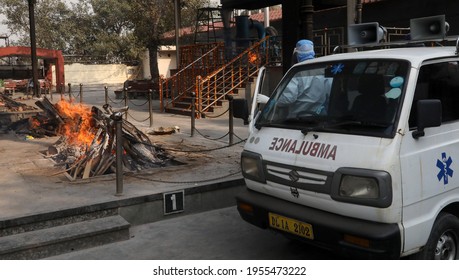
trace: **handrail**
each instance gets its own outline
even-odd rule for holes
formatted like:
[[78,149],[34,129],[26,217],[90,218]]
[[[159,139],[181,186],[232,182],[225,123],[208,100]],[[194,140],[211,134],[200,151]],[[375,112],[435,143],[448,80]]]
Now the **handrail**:
[[[183,94],[191,89],[194,85],[194,80],[196,76],[206,74],[206,72],[211,71],[217,67],[217,62],[222,61],[219,57],[223,52],[224,47],[223,43],[216,43],[214,47],[179,71],[165,80],[162,76],[160,79],[159,88],[160,110],[163,111],[166,106],[177,101]],[[172,99],[164,104],[164,99]],[[193,47],[195,48],[199,47],[202,48],[202,46],[198,45]]]
[[224,47],[224,43],[222,42],[215,42],[213,43],[201,43],[190,45],[181,46],[180,49],[180,60],[179,67],[181,68],[184,66],[188,66],[192,64],[197,60],[204,56],[210,51],[215,50],[216,47]]
[[[244,50],[229,62],[223,65],[220,64],[225,62],[225,54],[227,55],[229,50],[222,44],[218,45],[193,62],[168,79],[162,78],[160,82],[160,101],[161,111],[169,107],[181,107],[185,110],[191,109],[191,93],[195,91],[195,107],[197,111],[196,117],[198,118],[206,112],[213,106],[225,98],[227,94],[233,93],[237,88],[243,86],[247,80],[255,76],[261,66],[271,63],[281,64],[281,49],[280,42],[277,36],[266,37]],[[199,45],[196,45],[193,54],[195,55],[198,50]],[[193,51],[193,45],[189,48]],[[164,98],[169,99],[164,102]]]
[[234,90],[242,85],[250,78],[256,75],[260,67],[271,62],[269,52],[271,48],[270,44],[271,42],[270,37],[265,37],[265,38],[257,42],[237,56],[228,63],[215,71],[207,77],[201,79],[197,79],[196,91],[197,95],[195,107],[201,109],[198,111],[202,114],[205,113],[208,109],[222,100],[229,94],[234,92]]

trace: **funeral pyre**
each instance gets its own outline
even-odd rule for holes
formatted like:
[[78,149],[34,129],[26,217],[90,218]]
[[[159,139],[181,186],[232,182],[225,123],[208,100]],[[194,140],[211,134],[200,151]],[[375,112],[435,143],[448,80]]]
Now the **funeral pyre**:
[[7,96],[3,94],[0,94],[0,112],[21,112],[35,109],[31,106],[28,106],[22,103],[18,102]]
[[[62,100],[54,105],[47,98],[34,103],[45,112],[46,116],[38,115],[28,119],[29,132],[36,137],[40,135],[45,135],[49,136],[55,134],[61,138],[48,148],[47,155],[53,159],[57,164],[64,167],[69,179],[82,179],[115,172],[116,168],[116,129],[115,120],[111,118],[114,113],[110,106],[104,105],[102,110],[94,106],[90,108],[82,104],[72,103]],[[152,143],[148,136],[138,129],[131,123],[123,119],[122,123],[123,147],[123,154],[122,158],[124,171],[137,171],[166,165],[171,162],[171,157],[162,149]]]

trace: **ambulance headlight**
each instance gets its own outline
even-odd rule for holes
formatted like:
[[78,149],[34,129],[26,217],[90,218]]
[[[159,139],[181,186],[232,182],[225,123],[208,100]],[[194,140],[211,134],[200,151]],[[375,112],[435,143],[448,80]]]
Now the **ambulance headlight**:
[[375,199],[379,197],[379,186],[377,180],[374,178],[354,176],[352,175],[343,175],[339,189],[339,195],[344,197],[367,198]]
[[241,155],[241,167],[243,176],[248,179],[253,180],[264,183],[266,182],[263,170],[262,159],[261,155],[254,153],[246,151],[243,151]]
[[332,182],[331,195],[332,199],[339,201],[357,204],[372,206],[381,208],[385,208],[391,205],[392,201],[392,194],[391,177],[389,173],[382,171],[352,168],[341,168],[336,171]]

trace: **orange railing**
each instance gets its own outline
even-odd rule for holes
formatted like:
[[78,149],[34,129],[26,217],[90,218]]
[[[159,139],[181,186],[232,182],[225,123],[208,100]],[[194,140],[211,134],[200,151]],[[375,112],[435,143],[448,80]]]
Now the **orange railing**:
[[[225,98],[229,94],[234,93],[236,89],[244,86],[247,81],[257,75],[259,69],[264,65],[274,63],[280,63],[280,49],[276,50],[278,42],[275,38],[266,37],[252,45],[237,56],[228,63],[208,76],[203,78],[198,75],[196,85],[196,108],[202,115],[206,112],[213,106]],[[273,54],[274,51],[279,51],[277,55]]]
[[[277,37],[267,37],[239,52],[241,53],[225,64],[225,46],[221,43],[215,44],[215,46],[174,75],[167,79],[161,79],[159,91],[161,111],[167,108],[173,107],[183,100],[190,97],[192,92],[196,93],[195,104],[198,117],[208,111],[210,107],[214,106],[226,97],[226,95],[234,93],[237,88],[243,87],[248,80],[256,75],[261,66],[271,63],[281,63],[280,58],[281,49],[279,41]],[[181,52],[191,54],[196,52],[200,45],[190,47],[193,49],[182,49]],[[189,104],[188,109],[192,108]]]
[[[206,76],[224,64],[224,47],[223,43],[215,43],[213,44],[202,44],[190,46],[185,46],[181,48],[181,65],[186,64],[186,66],[170,77],[166,79],[160,77],[159,90],[160,106],[161,112],[166,107],[180,99],[184,93],[194,90],[196,76]],[[200,55],[195,59],[197,53]]]

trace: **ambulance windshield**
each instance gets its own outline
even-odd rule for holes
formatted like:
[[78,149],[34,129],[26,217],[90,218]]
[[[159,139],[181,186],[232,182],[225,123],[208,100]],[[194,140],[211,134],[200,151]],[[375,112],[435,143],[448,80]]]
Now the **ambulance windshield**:
[[327,63],[308,64],[293,67],[279,85],[257,119],[255,126],[260,129],[262,127],[277,127],[301,130],[305,134],[311,131],[327,131],[339,133],[357,134],[389,138],[395,136],[396,121],[404,91],[406,85],[405,81],[408,75],[409,63],[401,60],[349,60]]

